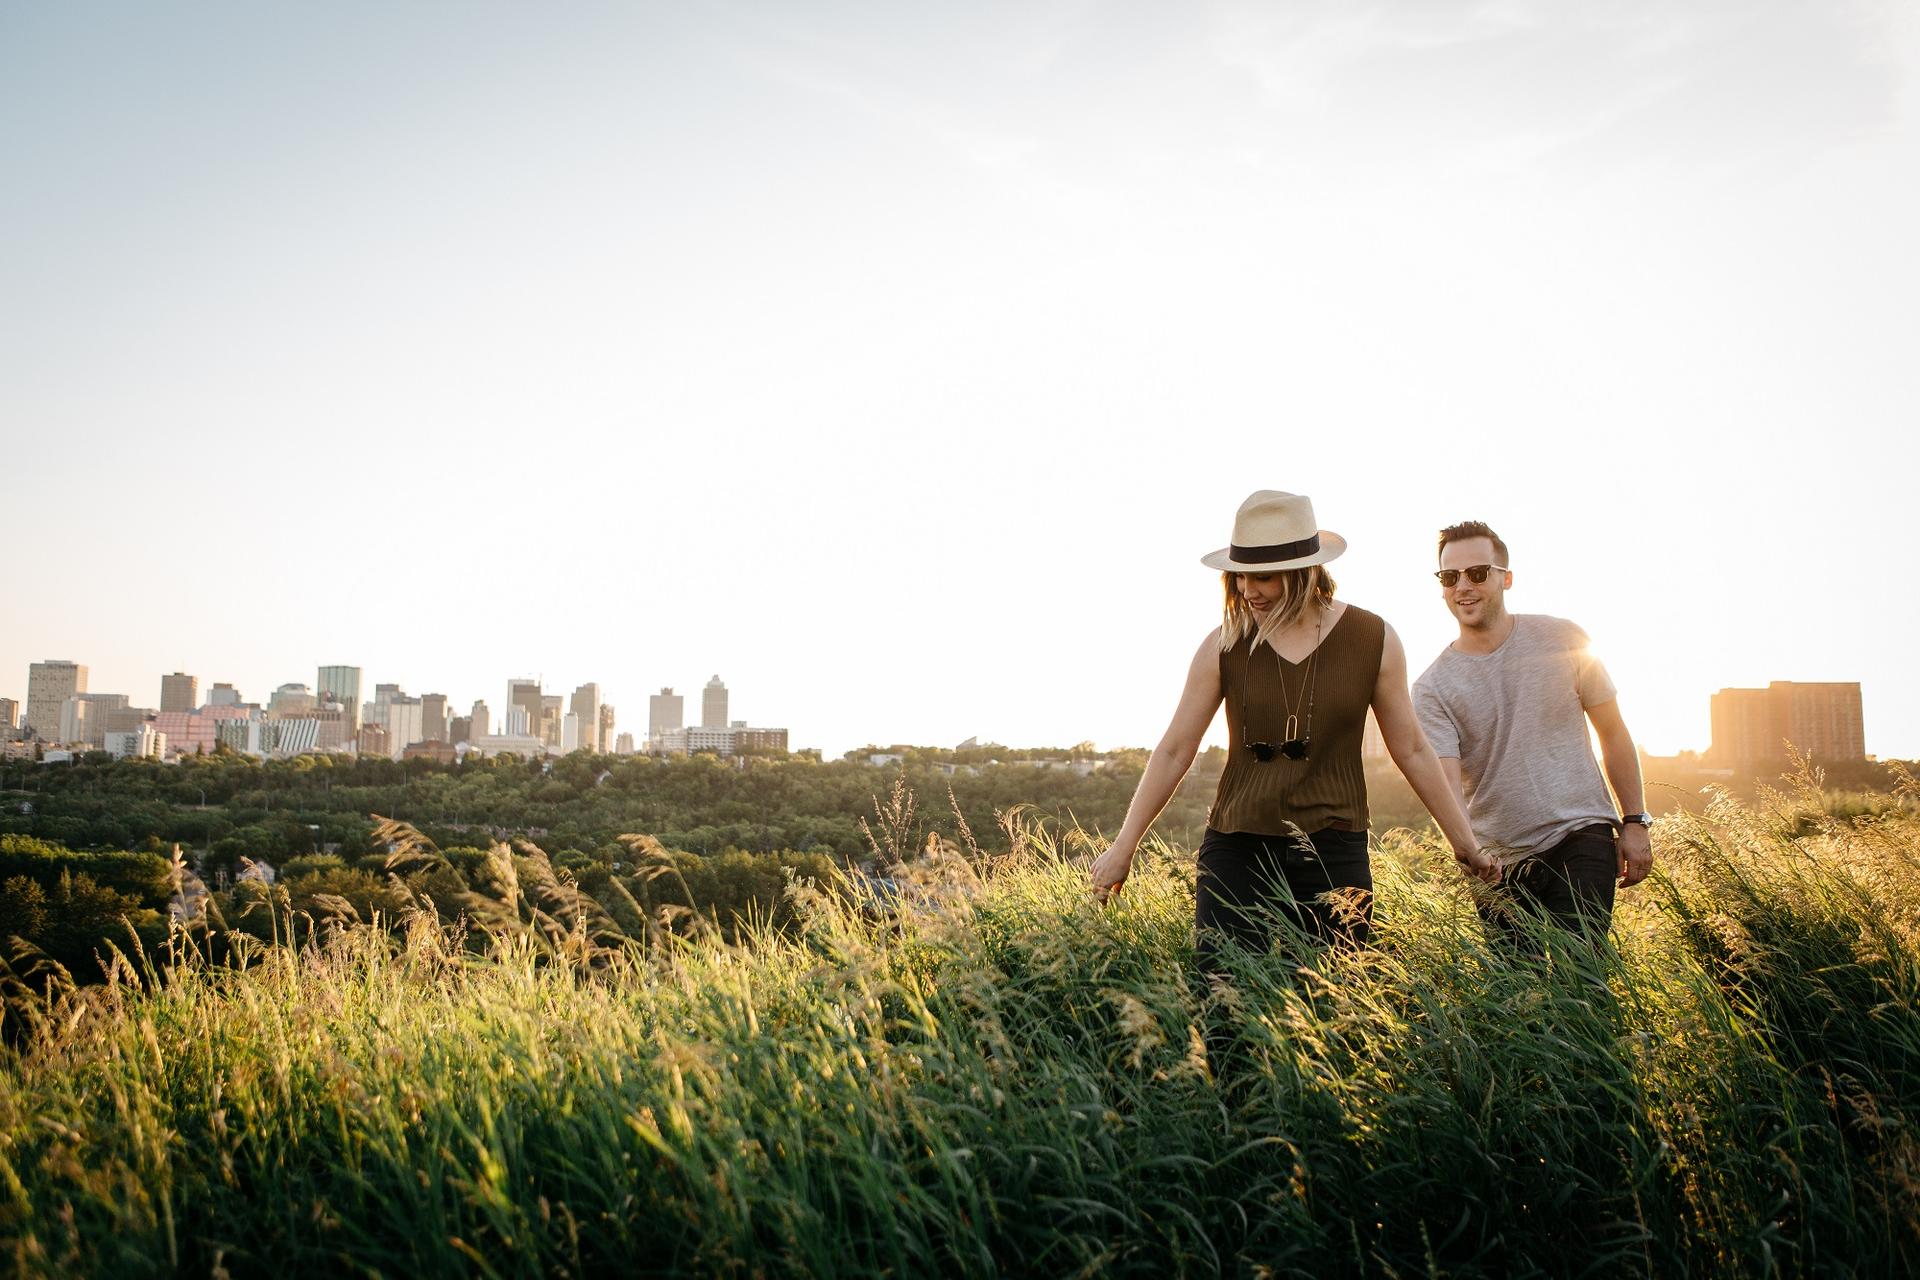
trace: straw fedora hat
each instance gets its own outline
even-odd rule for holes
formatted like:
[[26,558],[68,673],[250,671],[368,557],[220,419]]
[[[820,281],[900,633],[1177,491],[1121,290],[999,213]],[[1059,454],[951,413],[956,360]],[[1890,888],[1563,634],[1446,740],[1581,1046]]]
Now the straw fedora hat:
[[1236,512],[1231,545],[1202,557],[1202,563],[1216,570],[1245,573],[1266,573],[1326,564],[1345,552],[1346,540],[1338,533],[1318,528],[1309,497],[1265,489],[1251,494]]

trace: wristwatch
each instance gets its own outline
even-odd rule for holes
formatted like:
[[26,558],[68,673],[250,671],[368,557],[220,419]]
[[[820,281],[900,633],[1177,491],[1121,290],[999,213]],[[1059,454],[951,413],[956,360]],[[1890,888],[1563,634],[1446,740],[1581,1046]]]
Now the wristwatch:
[[1650,813],[1642,812],[1633,814],[1623,814],[1620,820],[1621,824],[1637,824],[1647,827],[1651,826],[1653,818]]

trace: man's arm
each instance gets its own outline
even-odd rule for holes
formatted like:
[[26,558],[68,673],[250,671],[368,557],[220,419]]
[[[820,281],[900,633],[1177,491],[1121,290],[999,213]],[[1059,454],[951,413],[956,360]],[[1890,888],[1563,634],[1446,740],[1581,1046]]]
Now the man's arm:
[[1371,706],[1390,756],[1441,829],[1466,873],[1493,884],[1500,876],[1500,864],[1481,849],[1462,806],[1457,781],[1450,783],[1416,716],[1407,690],[1405,650],[1391,626],[1386,627],[1378,678]]
[[[1586,713],[1600,741],[1606,776],[1623,814],[1645,813],[1645,797],[1636,747],[1615,699],[1587,708]],[[1649,830],[1639,823],[1625,823],[1622,827],[1618,843],[1620,862],[1620,887],[1638,884],[1651,871],[1652,855]]]

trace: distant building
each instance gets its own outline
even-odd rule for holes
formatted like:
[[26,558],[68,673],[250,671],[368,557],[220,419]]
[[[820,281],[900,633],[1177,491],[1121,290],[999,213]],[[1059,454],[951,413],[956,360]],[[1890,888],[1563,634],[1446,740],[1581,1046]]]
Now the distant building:
[[359,754],[393,757],[393,753],[389,749],[389,735],[384,725],[363,724],[358,739]]
[[311,712],[317,705],[317,700],[307,685],[300,683],[288,683],[280,686],[270,695],[267,711],[270,718],[290,718]]
[[406,746],[425,740],[424,707],[421,699],[396,693],[386,705],[387,754],[394,759],[400,759]]
[[615,736],[615,709],[610,705],[602,704],[599,709],[598,723],[597,750],[607,752],[614,750]]
[[128,696],[123,694],[82,693],[69,698],[63,703],[57,728],[59,740],[72,745],[104,748],[106,734],[111,731],[125,731],[133,728],[150,713],[141,708],[136,715],[128,704]]
[[484,757],[509,753],[528,758],[538,758],[546,756],[546,745],[540,738],[524,734],[504,734],[500,735],[477,735],[469,740],[468,748]]
[[1865,760],[1861,686],[1856,682],[1812,683],[1773,681],[1764,689],[1723,689],[1711,697],[1710,709],[1713,741],[1707,757],[1719,767],[1748,767],[1784,763],[1790,747],[1815,762],[1839,763]]
[[616,755],[629,756],[635,754],[635,741],[631,732],[621,732],[617,737],[615,749]]
[[701,728],[718,729],[728,726],[728,690],[716,673],[703,689]]
[[551,749],[557,749],[561,744],[563,722],[565,714],[564,699],[557,695],[542,695],[539,719],[537,723],[536,733]]
[[683,712],[684,699],[669,687],[663,687],[660,693],[649,697],[649,738],[656,738],[664,733],[682,728],[684,723]]
[[563,718],[561,749],[562,753],[570,753],[579,749],[584,745],[581,738],[581,718],[577,713],[569,712]]
[[65,660],[48,660],[30,664],[25,728],[43,740],[59,740],[62,710],[67,700],[87,691],[88,667]]
[[[508,734],[537,735],[540,727],[543,696],[539,682],[530,679],[511,679],[508,683],[508,698],[505,716]],[[513,716],[516,711],[520,713],[520,719]]]
[[448,741],[452,746],[467,742],[472,735],[472,721],[470,717],[464,716],[452,716],[449,722]]
[[422,739],[426,741],[447,741],[449,729],[448,720],[448,700],[445,694],[429,693],[420,697],[423,718]]
[[209,691],[206,705],[223,707],[240,706],[243,702],[243,698],[232,684],[221,682],[213,685]]
[[402,751],[402,759],[427,758],[446,765],[454,763],[458,755],[455,746],[450,742],[438,739],[428,739],[411,744]]
[[[176,758],[198,754],[211,754],[222,739],[221,727],[234,724],[244,725],[259,718],[252,708],[210,704],[196,711],[155,713],[153,722],[155,729],[166,736],[169,753]],[[228,739],[233,739],[234,732],[244,735],[228,742],[236,750],[246,750],[244,731],[229,731]]]
[[19,728],[19,703],[13,698],[0,698],[0,740],[10,740],[17,736]]
[[143,724],[134,730],[110,732],[105,736],[105,748],[115,759],[140,758],[160,759],[166,754],[168,743],[165,734],[156,730],[152,724]]
[[469,718],[469,739],[486,736],[491,732],[490,710],[483,700],[476,700],[472,706]]
[[597,752],[604,750],[600,737],[601,694],[597,683],[587,683],[581,685],[573,692],[569,712],[577,718],[575,747]]
[[746,753],[783,752],[788,750],[789,731],[783,728],[760,728],[738,724],[719,728],[700,726],[671,730],[650,739],[650,750],[656,755],[678,755],[710,753],[726,758]]
[[177,672],[162,676],[161,684],[160,711],[192,711],[198,707],[198,679],[192,675]]
[[347,740],[357,738],[361,723],[362,707],[361,687],[362,683],[362,669],[356,666],[340,665],[328,665],[317,668],[317,693],[323,698],[331,696],[347,713]]

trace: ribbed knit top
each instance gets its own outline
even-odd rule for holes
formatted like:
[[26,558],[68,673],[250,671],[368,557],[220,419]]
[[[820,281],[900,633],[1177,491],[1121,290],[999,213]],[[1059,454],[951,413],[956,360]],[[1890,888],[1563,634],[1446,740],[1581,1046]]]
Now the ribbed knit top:
[[[1286,661],[1264,643],[1254,650],[1251,635],[1220,655],[1223,704],[1229,727],[1229,751],[1207,824],[1217,831],[1286,835],[1291,823],[1309,835],[1340,819],[1363,831],[1370,821],[1361,755],[1367,714],[1378,678],[1386,625],[1379,616],[1349,604],[1321,639],[1316,654],[1298,664]],[[1313,707],[1309,759],[1297,761],[1278,755],[1263,763],[1246,747],[1249,740],[1279,745],[1286,736],[1287,702],[1290,697],[1300,734],[1307,734],[1307,686],[1311,682]],[[1245,690],[1245,724],[1240,711]],[[1309,682],[1308,661],[1316,668]]]

